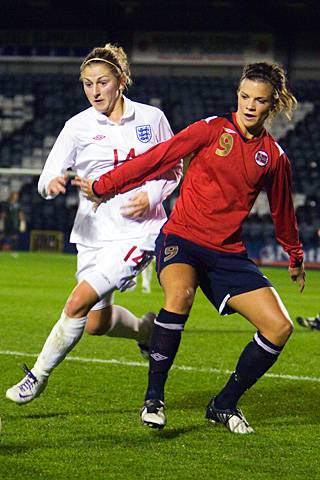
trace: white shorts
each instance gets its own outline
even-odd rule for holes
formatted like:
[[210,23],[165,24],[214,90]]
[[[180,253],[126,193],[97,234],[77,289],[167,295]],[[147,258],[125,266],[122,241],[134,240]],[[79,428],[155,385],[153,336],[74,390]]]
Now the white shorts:
[[113,292],[116,290],[123,291],[135,284],[135,277],[149,264],[153,257],[153,252],[143,250],[138,246],[139,241],[133,241],[120,243],[112,242],[108,243],[103,247],[95,248],[77,244],[78,255],[77,256],[77,271],[76,275],[78,283],[84,280],[88,282],[97,293],[100,299],[98,303],[93,306],[92,310],[99,310],[113,303]]

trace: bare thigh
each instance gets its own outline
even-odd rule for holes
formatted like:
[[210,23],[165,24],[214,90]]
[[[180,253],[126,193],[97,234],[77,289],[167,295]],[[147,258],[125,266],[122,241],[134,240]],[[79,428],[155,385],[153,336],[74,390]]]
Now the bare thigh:
[[107,306],[98,310],[91,310],[91,308],[100,300],[96,292],[87,281],[81,281],[74,289],[71,293],[67,301],[64,309],[66,314],[71,317],[75,318],[87,315],[88,319],[86,323],[85,330],[88,333],[92,335],[103,335],[111,328],[112,305]]
[[263,336],[276,345],[281,346],[285,344],[293,329],[293,325],[288,313],[275,289],[271,287],[266,287],[231,297],[228,302],[229,306],[242,315],[258,329]]
[[171,312],[181,314],[188,314],[193,304],[195,294],[198,284],[198,276],[196,270],[191,266],[187,264],[178,263],[169,265],[162,270],[160,274],[160,282],[164,292],[165,300],[164,308]]

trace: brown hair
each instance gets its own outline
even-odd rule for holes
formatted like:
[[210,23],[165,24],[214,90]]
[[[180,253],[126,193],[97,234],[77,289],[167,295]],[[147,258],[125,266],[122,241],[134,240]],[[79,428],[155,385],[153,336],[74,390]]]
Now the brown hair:
[[297,100],[288,87],[286,75],[283,67],[275,63],[260,62],[245,65],[239,84],[246,79],[269,83],[273,86],[273,100],[274,104],[272,110],[270,111],[269,118],[271,119],[279,112],[283,111],[289,120],[297,104]]
[[84,70],[86,66],[93,62],[103,62],[107,64],[112,70],[115,77],[122,80],[124,88],[128,88],[132,83],[131,74],[128,61],[127,56],[125,52],[122,47],[108,43],[103,47],[97,47],[92,50],[86,57],[83,61],[80,67],[80,80],[82,79],[82,75]]

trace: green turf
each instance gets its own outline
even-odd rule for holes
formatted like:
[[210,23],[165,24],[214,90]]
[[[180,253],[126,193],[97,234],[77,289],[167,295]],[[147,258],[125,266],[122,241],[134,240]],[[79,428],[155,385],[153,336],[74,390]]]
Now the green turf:
[[[241,480],[320,479],[320,470],[318,461],[320,376],[320,332],[313,332],[297,327],[279,361],[266,376],[243,397],[240,405],[257,433],[247,436],[232,435],[223,427],[209,425],[204,418],[205,406],[212,395],[221,388],[234,366],[239,354],[255,330],[240,316],[220,317],[199,291],[181,345],[167,384],[166,395],[168,426],[160,432],[150,430],[139,425],[139,409],[143,400],[147,377],[147,365],[139,356],[135,342],[125,340],[84,336],[70,356],[79,358],[63,362],[51,377],[46,392],[31,404],[19,407],[5,399],[5,390],[23,376],[19,366],[25,361],[32,366],[34,359],[32,355],[39,351],[46,336],[59,316],[67,296],[74,285],[75,257],[71,255],[20,253],[16,255],[3,252],[0,256],[0,353],[1,367],[0,371],[2,432],[0,439],[0,479],[61,480],[72,479],[113,480],[236,479]],[[293,319],[299,314],[314,315],[319,309],[319,271],[308,271],[306,291],[300,296],[297,286],[291,282],[285,269],[264,269],[266,273],[277,288]],[[152,295],[141,294],[139,290],[116,295],[117,302],[140,315],[149,310],[158,310],[162,302],[162,294],[154,278]]]

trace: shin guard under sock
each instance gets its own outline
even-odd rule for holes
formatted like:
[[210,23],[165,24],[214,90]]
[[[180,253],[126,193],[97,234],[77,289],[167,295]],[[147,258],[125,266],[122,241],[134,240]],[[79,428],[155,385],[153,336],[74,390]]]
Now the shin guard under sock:
[[168,374],[178,350],[184,325],[188,318],[188,314],[177,314],[161,309],[161,310],[155,322],[151,338],[150,349],[149,378],[148,388],[144,399],[157,399],[164,400],[164,387]]
[[252,387],[261,376],[270,369],[277,359],[283,347],[278,346],[273,344],[264,337],[258,331],[254,338],[245,348],[241,354],[237,364],[235,372],[233,372],[225,386],[215,398],[215,406],[220,409],[235,408],[238,401],[245,391]]

